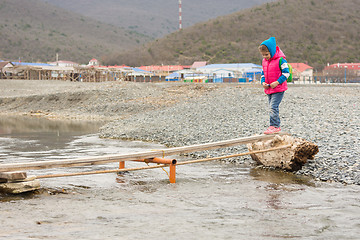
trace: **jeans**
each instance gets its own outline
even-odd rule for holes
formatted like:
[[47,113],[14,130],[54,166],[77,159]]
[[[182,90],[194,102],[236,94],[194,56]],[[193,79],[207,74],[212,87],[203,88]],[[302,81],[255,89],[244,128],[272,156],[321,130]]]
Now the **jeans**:
[[273,126],[279,128],[280,126],[279,107],[284,95],[284,92],[276,92],[278,93],[268,94],[269,105],[270,109],[270,126]]

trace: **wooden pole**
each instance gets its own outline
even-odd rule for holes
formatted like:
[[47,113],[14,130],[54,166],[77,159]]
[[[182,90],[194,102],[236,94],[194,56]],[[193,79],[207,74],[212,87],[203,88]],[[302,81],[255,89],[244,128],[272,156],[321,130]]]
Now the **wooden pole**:
[[274,151],[291,147],[291,145],[286,145],[284,146],[268,149],[256,151],[247,152],[243,153],[224,156],[194,160],[179,162],[175,164],[164,164],[135,168],[128,168],[108,170],[94,171],[74,173],[57,174],[45,175],[36,176],[36,179],[48,178],[65,177],[73,176],[88,175],[98,174],[113,173],[142,170],[150,169],[161,168],[169,166],[170,168],[170,174],[169,179],[170,183],[175,183],[176,181],[176,167],[177,165],[181,165],[211,161],[223,159],[236,157],[253,154],[261,153],[265,152]]
[[[0,172],[18,171],[23,170],[52,168],[77,166],[96,165],[114,162],[126,161],[130,161],[158,157],[162,157],[172,155],[177,155],[183,153],[199,151],[227,147],[259,141],[268,140],[274,138],[275,135],[259,135],[255,136],[234,139],[210,143],[200,144],[188,146],[164,149],[142,152],[127,154],[111,155],[99,157],[95,157],[76,159],[63,160],[59,160],[36,162],[21,163],[5,164],[0,164]],[[280,135],[288,135],[285,133],[281,133],[277,135]]]
[[182,165],[196,163],[223,159],[237,157],[254,154],[262,153],[266,152],[279,150],[291,147],[292,145],[288,144],[290,145],[286,145],[279,147],[277,147],[269,149],[248,152],[236,154],[224,156],[209,158],[200,159],[187,161],[181,162],[179,162],[175,165]]
[[123,172],[132,171],[143,170],[148,169],[152,169],[165,167],[168,165],[162,164],[160,165],[148,166],[144,167],[134,168],[116,169],[110,170],[92,171],[86,172],[72,173],[58,174],[44,175],[36,176],[36,179],[48,178],[65,177],[73,176],[88,175],[98,174],[113,173]]

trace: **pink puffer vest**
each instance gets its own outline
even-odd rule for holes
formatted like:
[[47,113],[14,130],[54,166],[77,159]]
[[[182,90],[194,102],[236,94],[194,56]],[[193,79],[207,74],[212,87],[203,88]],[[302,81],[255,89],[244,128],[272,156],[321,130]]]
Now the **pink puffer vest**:
[[[282,73],[279,66],[280,57],[285,57],[281,50],[277,47],[277,50],[274,56],[270,59],[269,60],[263,59],[262,63],[264,75],[265,77],[265,83],[270,84],[278,80]],[[278,92],[283,92],[287,90],[288,89],[287,85],[287,81],[284,81],[284,82],[273,89],[273,88],[264,89],[265,94],[270,94]]]

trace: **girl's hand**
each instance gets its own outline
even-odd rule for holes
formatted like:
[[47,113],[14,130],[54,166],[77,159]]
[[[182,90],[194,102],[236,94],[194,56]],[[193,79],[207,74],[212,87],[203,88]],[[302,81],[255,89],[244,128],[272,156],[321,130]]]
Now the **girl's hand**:
[[280,84],[278,83],[280,82],[276,81],[270,84],[271,89],[272,88],[274,88],[278,86]]
[[262,84],[264,89],[268,89],[270,86],[270,85],[264,82]]

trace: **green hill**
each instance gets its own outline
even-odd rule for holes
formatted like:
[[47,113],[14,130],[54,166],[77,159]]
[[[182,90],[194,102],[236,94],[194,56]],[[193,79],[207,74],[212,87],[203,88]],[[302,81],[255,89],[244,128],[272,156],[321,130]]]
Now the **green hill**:
[[106,63],[122,63],[136,66],[148,64],[191,64],[195,61],[205,60],[211,63],[251,62],[260,64],[261,58],[257,48],[260,43],[271,36],[276,37],[278,44],[285,53],[289,62],[305,62],[321,70],[327,63],[346,62],[360,62],[360,22],[358,14],[360,9],[359,0],[280,0],[275,2],[263,4],[263,5],[218,18],[210,21],[197,24],[192,27],[174,33],[139,48],[120,54],[110,55],[105,58]]
[[59,53],[60,60],[70,60],[82,63],[87,63],[92,57],[99,58],[115,51],[120,52],[126,49],[134,47],[150,40],[150,38],[128,30],[102,23],[97,21],[65,10],[39,0],[0,0],[0,59],[18,60],[20,57],[22,61],[54,61],[56,53]]
[[[178,0],[130,0],[104,0],[100,1],[96,0],[42,0],[79,14],[87,16],[103,22],[141,33],[156,38],[162,37],[177,30],[178,30]],[[271,0],[205,0],[183,0],[182,3],[183,28],[186,28],[196,23],[205,21],[220,16],[225,15],[266,2],[273,1]]]

